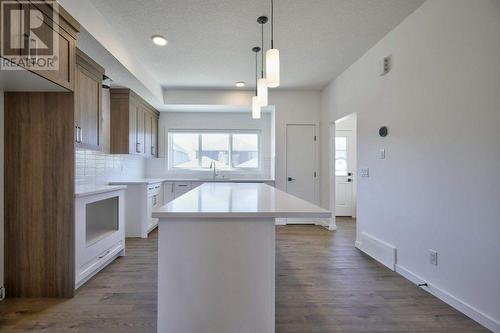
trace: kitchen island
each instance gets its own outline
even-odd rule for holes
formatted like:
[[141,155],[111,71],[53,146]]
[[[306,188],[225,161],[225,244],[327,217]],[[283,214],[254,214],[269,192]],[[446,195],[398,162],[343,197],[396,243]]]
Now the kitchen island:
[[271,333],[275,330],[275,218],[331,218],[330,212],[265,184],[208,183],[194,189],[155,211],[152,216],[159,219],[158,332],[187,333],[197,332],[212,333]]

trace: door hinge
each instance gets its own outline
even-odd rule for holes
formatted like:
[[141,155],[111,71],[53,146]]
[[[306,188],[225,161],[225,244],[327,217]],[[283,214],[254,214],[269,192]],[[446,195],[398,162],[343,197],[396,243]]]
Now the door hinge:
[[4,287],[0,287],[0,301],[5,299],[6,294],[5,289]]

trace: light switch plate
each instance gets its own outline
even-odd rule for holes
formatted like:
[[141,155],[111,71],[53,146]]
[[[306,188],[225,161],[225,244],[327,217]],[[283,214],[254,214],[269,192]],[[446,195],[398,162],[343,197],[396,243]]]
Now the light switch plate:
[[369,176],[369,168],[363,168],[361,169],[360,169],[359,173],[360,177],[368,178]]
[[437,251],[433,250],[429,250],[429,256],[430,264],[437,266],[438,264],[438,255]]
[[385,149],[380,149],[379,154],[379,158],[381,159],[385,159],[386,157],[386,153]]

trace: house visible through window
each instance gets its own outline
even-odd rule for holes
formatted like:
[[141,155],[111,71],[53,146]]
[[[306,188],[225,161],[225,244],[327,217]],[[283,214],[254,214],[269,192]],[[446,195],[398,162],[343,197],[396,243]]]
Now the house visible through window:
[[259,151],[260,132],[249,132],[245,131],[231,132],[210,131],[188,132],[182,132],[174,131],[169,133],[169,168],[174,169],[209,169],[214,163],[217,169],[235,170],[242,169],[258,169],[260,166],[259,162],[260,149]]

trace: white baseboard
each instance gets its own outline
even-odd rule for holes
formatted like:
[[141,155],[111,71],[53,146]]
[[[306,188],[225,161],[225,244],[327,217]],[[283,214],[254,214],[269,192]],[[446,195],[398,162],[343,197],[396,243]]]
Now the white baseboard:
[[427,283],[429,286],[421,288],[440,299],[462,313],[476,321],[490,330],[497,333],[500,333],[500,322],[463,301],[452,295],[443,289],[426,281],[426,280],[420,277],[409,270],[401,266],[396,264],[396,272],[415,284]]
[[275,221],[275,225],[286,225],[286,218],[276,218]]
[[278,225],[292,225],[296,224],[303,225],[301,224],[310,225],[319,225],[324,227],[328,229],[329,230],[336,230],[336,226],[333,222],[332,224],[332,219],[312,218],[276,218],[275,220],[275,224]]
[[355,242],[356,247],[392,270],[395,270],[396,260],[396,247],[377,238],[364,232],[361,235],[361,240]]

